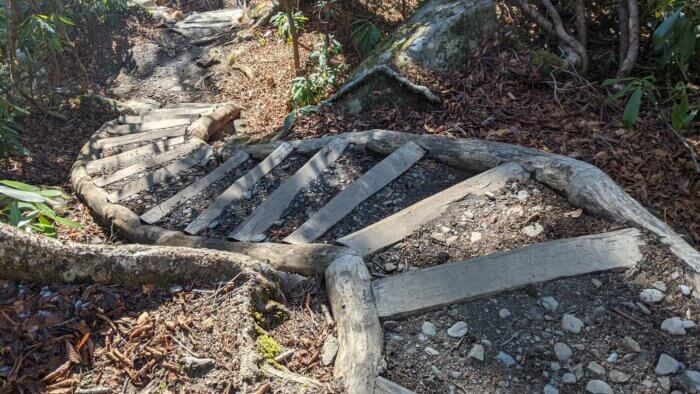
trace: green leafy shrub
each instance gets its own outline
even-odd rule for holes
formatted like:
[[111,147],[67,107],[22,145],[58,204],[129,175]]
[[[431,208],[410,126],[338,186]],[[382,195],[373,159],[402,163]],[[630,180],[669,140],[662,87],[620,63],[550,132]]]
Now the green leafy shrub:
[[52,199],[61,198],[70,198],[58,189],[43,189],[20,182],[3,180],[0,183],[0,221],[30,232],[39,233],[51,237],[56,237],[56,224],[74,228],[82,228],[79,223],[58,216],[48,204]]
[[302,107],[311,106],[323,100],[333,88],[337,87],[339,74],[347,67],[342,63],[335,65],[333,63],[334,57],[342,53],[342,45],[337,41],[331,37],[317,44],[314,51],[310,54],[310,58],[314,63],[314,71],[304,76],[295,78],[291,86],[292,102],[295,107]]
[[637,121],[643,97],[646,96],[649,102],[656,103],[656,96],[657,88],[654,76],[648,76],[641,79],[635,78],[608,79],[602,84],[605,86],[612,86],[618,89],[615,93],[610,95],[605,102],[606,105],[621,98],[627,98],[625,108],[621,120],[624,127],[628,129],[632,128]]
[[374,48],[381,38],[381,33],[374,23],[368,20],[360,20],[353,23],[350,37],[354,45],[365,55],[369,54]]
[[697,115],[699,110],[698,106],[691,105],[687,94],[686,86],[682,81],[676,84],[674,91],[674,103],[672,107],[671,120],[671,125],[676,131],[681,132],[689,128],[689,127]]
[[[292,36],[289,23],[289,20],[286,14],[280,12],[273,16],[270,20],[271,25],[275,27],[277,36],[284,39],[288,43],[292,41]],[[301,11],[297,11],[292,14],[293,16],[294,27],[295,27],[297,32],[301,31],[305,25],[308,20],[308,17],[304,16]]]
[[22,144],[20,138],[20,134],[22,130],[21,126],[15,120],[18,115],[25,115],[28,113],[21,108],[1,99],[0,100],[0,158],[1,158],[10,151],[15,151],[23,154],[27,154],[27,151]]

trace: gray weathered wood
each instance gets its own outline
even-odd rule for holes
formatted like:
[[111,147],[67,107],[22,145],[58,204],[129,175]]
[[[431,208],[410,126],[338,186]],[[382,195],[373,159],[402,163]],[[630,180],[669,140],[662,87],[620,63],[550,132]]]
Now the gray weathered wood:
[[220,104],[216,104],[201,102],[177,102],[179,103],[168,104],[161,109],[171,109],[178,108],[182,109],[203,108],[207,108],[212,109]]
[[186,126],[191,123],[191,119],[187,118],[169,116],[168,118],[164,119],[149,121],[144,121],[137,123],[122,124],[111,127],[106,130],[110,135],[126,135],[139,133],[156,130],[181,126]]
[[164,140],[152,142],[151,144],[140,147],[130,150],[122,152],[116,155],[110,156],[95,160],[86,163],[86,171],[91,175],[99,173],[105,168],[114,166],[118,166],[122,163],[127,163],[140,158],[147,157],[165,152],[173,147],[184,143],[184,136],[180,136]]
[[606,233],[552,241],[463,261],[458,261],[387,277],[374,281],[372,286],[380,318],[393,319],[467,301],[524,286],[561,278],[608,270],[624,269],[632,267],[643,259],[640,247],[645,244],[638,229],[630,228]]
[[233,202],[242,199],[246,191],[250,190],[258,181],[286,159],[285,158],[294,150],[289,144],[281,144],[280,146],[246,174],[235,182],[218,197],[207,210],[202,213],[189,224],[183,232],[194,235],[200,232],[210,224],[214,220],[219,217],[224,210]]
[[162,183],[175,175],[201,163],[202,159],[211,153],[211,146],[202,146],[198,151],[191,155],[176,161],[171,164],[145,176],[135,180],[127,184],[120,189],[113,192],[108,195],[109,202],[114,203],[138,193],[142,191],[147,190],[156,185]]
[[317,239],[356,208],[360,203],[374,194],[406,171],[424,156],[424,150],[414,143],[410,141],[392,153],[345,189],[330,200],[326,205],[316,212],[304,223],[291,234],[284,239],[285,242],[296,244],[309,243]]
[[321,174],[325,169],[340,157],[349,144],[343,139],[336,139],[329,144],[315,155],[254,210],[254,212],[250,215],[228,237],[241,241],[252,241],[257,235],[265,233],[272,224],[279,219],[298,193]]
[[215,105],[207,107],[198,107],[176,108],[164,108],[152,109],[141,112],[140,115],[146,116],[159,115],[163,115],[167,114],[175,116],[200,114],[206,114],[212,112],[219,107]]
[[150,122],[154,122],[173,118],[174,117],[182,119],[186,118],[191,121],[199,117],[202,114],[154,114],[152,115],[120,115],[118,122],[123,125],[128,124],[138,124]]
[[191,142],[176,147],[164,153],[145,159],[125,168],[119,170],[111,174],[105,175],[94,179],[95,184],[101,187],[108,185],[144,171],[150,168],[163,165],[179,157],[188,155],[203,146],[201,142]]
[[348,393],[353,394],[362,394],[373,393],[377,376],[379,372],[383,347],[383,335],[373,297],[370,283],[371,275],[362,259],[357,256],[344,256],[334,261],[325,272],[326,289],[333,316],[337,324],[339,348],[334,367],[334,376],[342,380]]
[[167,138],[173,137],[184,136],[187,128],[184,126],[178,126],[178,127],[156,130],[148,132],[101,139],[93,142],[93,146],[99,148],[106,149],[139,142],[144,142]]
[[385,378],[378,376],[376,380],[374,394],[415,394],[414,392],[399,385]]
[[140,217],[145,223],[152,224],[158,222],[164,217],[168,215],[171,211],[184,202],[196,196],[213,184],[224,178],[228,174],[243,163],[249,158],[248,154],[244,152],[239,152],[223,163],[210,173],[198,180],[167,200],[149,210]]
[[336,241],[351,248],[361,255],[365,256],[400,241],[413,233],[426,223],[442,215],[447,209],[451,203],[462,199],[468,195],[480,196],[487,192],[494,192],[504,187],[509,179],[517,178],[522,180],[530,175],[520,166],[514,163],[507,163],[465,180],[443,191],[418,202],[407,208],[380,221],[341,238]]

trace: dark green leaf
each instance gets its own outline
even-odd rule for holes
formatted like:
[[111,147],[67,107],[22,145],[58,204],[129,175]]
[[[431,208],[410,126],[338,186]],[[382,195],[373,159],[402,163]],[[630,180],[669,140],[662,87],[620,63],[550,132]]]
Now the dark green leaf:
[[643,93],[641,89],[637,89],[630,97],[626,105],[622,118],[622,122],[624,127],[628,129],[631,129],[637,121]]

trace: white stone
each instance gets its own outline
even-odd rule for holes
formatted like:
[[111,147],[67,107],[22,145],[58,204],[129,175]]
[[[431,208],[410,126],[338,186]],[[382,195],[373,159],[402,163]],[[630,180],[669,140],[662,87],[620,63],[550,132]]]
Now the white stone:
[[321,360],[323,365],[327,366],[332,364],[337,354],[339,347],[337,339],[333,335],[329,335],[324,342],[322,346],[321,355]]
[[562,382],[566,384],[573,384],[577,383],[577,379],[574,373],[564,373],[562,377]]
[[424,349],[425,353],[432,356],[436,356],[439,355],[439,352],[435,349],[434,348],[429,346]]
[[681,368],[681,364],[676,360],[672,357],[662,352],[656,364],[655,373],[658,375],[668,375],[677,373]]
[[551,385],[545,385],[543,389],[543,394],[559,394],[559,390],[555,387]]
[[497,359],[507,366],[512,366],[516,364],[516,362],[514,358],[510,355],[506,353],[501,351],[501,353],[500,351],[496,357],[496,359]]
[[517,194],[517,199],[522,203],[526,202],[529,196],[529,195],[528,191],[524,190],[520,190]]
[[447,330],[447,334],[451,337],[457,338],[461,338],[462,337],[468,333],[468,327],[467,323],[463,321],[458,321],[460,322],[457,322],[453,325]]
[[583,322],[579,319],[573,315],[569,314],[564,314],[562,318],[562,327],[564,330],[575,334],[579,334],[584,326]]
[[605,377],[606,373],[604,367],[598,363],[594,361],[590,361],[586,367],[594,376],[599,377]]
[[557,300],[553,297],[549,296],[541,298],[541,302],[544,308],[550,311],[554,311],[558,308],[559,304]]
[[639,295],[640,298],[644,303],[649,304],[658,303],[662,301],[664,297],[664,293],[660,291],[661,290],[648,288],[641,291]]
[[511,316],[511,312],[507,309],[505,308],[503,308],[499,310],[499,314],[500,318],[505,319]]
[[694,321],[690,320],[682,320],[681,325],[682,323],[683,328],[688,329],[694,328],[696,325],[696,323]]
[[468,354],[467,358],[472,358],[480,361],[484,361],[484,353],[485,355],[484,347],[480,344],[475,344],[471,349]]
[[421,331],[422,333],[427,336],[435,336],[436,334],[436,326],[432,323],[428,321],[426,321],[422,324]]
[[533,223],[533,224],[526,226],[522,229],[522,233],[528,236],[533,238],[538,236],[542,233],[544,229],[542,225],[538,223]]
[[686,370],[683,374],[681,378],[681,382],[683,386],[688,392],[693,393],[700,392],[700,371],[690,370]]
[[554,344],[554,350],[556,358],[560,361],[564,361],[568,360],[572,357],[573,353],[572,349],[566,344],[561,342],[559,342]]
[[614,393],[611,387],[605,382],[601,380],[594,379],[589,381],[586,386],[586,391],[593,394],[612,394]]
[[680,290],[683,295],[688,296],[692,293],[692,289],[691,287],[687,285],[682,284],[678,286]]
[[599,280],[595,278],[592,278],[591,281],[593,285],[597,288],[599,288],[603,285],[602,281]]
[[652,283],[652,287],[653,287],[663,292],[665,292],[667,291],[667,287],[664,282],[660,281],[657,281]]
[[615,363],[618,359],[618,354],[616,353],[611,353],[606,360],[609,363]]
[[480,232],[471,232],[470,237],[470,241],[473,243],[480,241],[482,238],[482,233]]
[[686,330],[684,327],[682,319],[678,317],[673,317],[663,321],[660,328],[664,331],[672,335],[686,335]]
[[623,372],[615,370],[608,372],[608,378],[611,382],[616,383],[625,383],[629,381],[630,380],[630,376]]

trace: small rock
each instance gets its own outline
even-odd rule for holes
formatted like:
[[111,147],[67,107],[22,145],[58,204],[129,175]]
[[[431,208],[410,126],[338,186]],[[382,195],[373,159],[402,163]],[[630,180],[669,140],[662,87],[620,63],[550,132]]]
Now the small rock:
[[562,382],[566,384],[573,384],[577,383],[577,379],[574,373],[564,373],[562,377]]
[[447,237],[445,241],[446,245],[450,245],[456,242],[459,238],[460,237],[456,235],[452,235],[452,236]]
[[461,377],[461,373],[458,371],[450,371],[449,374],[453,379],[459,379]]
[[459,321],[450,327],[447,331],[448,336],[456,338],[460,338],[467,334],[468,332],[468,327],[467,323],[463,321]]
[[618,354],[616,353],[612,353],[607,357],[606,362],[611,363],[615,363],[618,359]]
[[436,334],[436,326],[432,323],[428,321],[426,321],[422,324],[421,331],[422,333],[427,336],[435,336]]
[[244,191],[243,198],[247,200],[251,199],[252,195],[251,191],[250,190],[245,192]]
[[551,385],[547,384],[549,385],[545,385],[543,389],[543,394],[559,394],[559,390],[555,387]]
[[471,242],[474,243],[480,241],[482,238],[482,233],[480,232],[471,232],[470,239]]
[[691,320],[682,320],[681,325],[682,323],[683,328],[687,329],[691,329],[695,327],[696,325],[697,324],[693,321]]
[[496,196],[493,192],[489,191],[487,191],[483,194],[490,200],[495,200]]
[[639,296],[642,301],[647,304],[659,303],[663,300],[664,296],[663,292],[662,292],[657,289],[653,289],[649,288],[641,291]]
[[551,362],[550,365],[550,369],[555,372],[560,370],[561,368],[561,364],[558,362]]
[[600,364],[594,361],[590,361],[592,362],[589,362],[586,368],[591,373],[595,376],[598,377],[605,377],[606,373],[604,367]]
[[183,291],[183,287],[179,285],[175,285],[171,287],[170,286],[169,292],[172,294],[177,294],[182,292]]
[[657,281],[652,283],[652,287],[659,290],[663,292],[665,292],[667,291],[667,287],[664,282],[658,281]]
[[425,334],[421,333],[420,332],[417,336],[417,338],[418,340],[423,342],[428,340],[428,338]]
[[439,352],[435,349],[432,347],[426,347],[424,350],[426,354],[433,356],[435,356],[439,355]]
[[511,312],[507,309],[505,308],[503,308],[499,310],[499,314],[500,318],[505,319],[511,316]]
[[206,375],[210,370],[214,368],[215,364],[215,360],[208,358],[199,358],[191,357],[187,356],[180,359],[180,363],[182,364],[185,371],[189,376],[194,377],[200,377]]
[[539,236],[543,231],[544,230],[542,225],[538,223],[533,223],[533,224],[526,226],[522,229],[522,233],[532,238]]
[[583,322],[579,319],[573,315],[569,314],[564,314],[562,318],[562,327],[564,330],[575,334],[579,334],[584,326]]
[[518,190],[517,196],[516,196],[519,202],[524,203],[526,202],[529,196],[529,195],[528,191],[524,190],[520,190],[519,192]]
[[323,365],[326,366],[331,365],[335,359],[339,348],[338,341],[333,335],[329,335],[324,342],[322,346],[321,353],[321,360]]
[[686,335],[686,330],[684,327],[682,318],[677,317],[673,317],[663,321],[661,325],[661,330],[665,331],[672,335]]
[[210,222],[208,226],[209,229],[214,229],[220,225],[219,221],[215,220],[211,222]]
[[549,296],[545,297],[544,296],[541,300],[543,307],[549,311],[554,311],[558,308],[559,304],[557,300],[553,297]]
[[666,376],[662,376],[664,377],[657,377],[657,380],[661,388],[666,392],[670,391],[671,385],[670,378]]
[[651,315],[651,311],[642,303],[640,302],[636,302],[637,307],[641,310],[643,314],[647,315]]
[[556,358],[560,361],[564,361],[568,360],[572,357],[573,351],[567,344],[560,342],[554,344],[554,350]]
[[641,347],[640,347],[639,343],[629,336],[625,336],[622,341],[623,346],[628,350],[637,353],[641,351]]
[[692,289],[691,287],[687,285],[682,284],[678,286],[680,290],[683,295],[687,296],[691,295],[692,291]]
[[399,325],[400,324],[396,321],[392,320],[388,320],[383,322],[383,326],[385,329],[390,330],[396,331],[398,329]]
[[593,285],[597,288],[599,288],[603,285],[602,281],[599,280],[595,278],[592,278],[591,281]]
[[612,394],[614,393],[611,387],[605,382],[601,380],[594,379],[589,381],[586,386],[586,391],[593,394]]
[[440,232],[434,232],[429,236],[434,240],[440,242],[444,242],[446,239],[446,235]]
[[656,375],[668,375],[677,373],[681,368],[681,364],[676,360],[672,357],[664,353],[661,353],[656,366],[655,371]]
[[472,358],[480,361],[484,361],[484,347],[480,344],[475,344],[471,349],[468,354],[467,358]]
[[690,370],[686,370],[681,377],[681,383],[685,390],[691,393],[695,393],[700,392],[700,371]]
[[397,267],[397,265],[393,263],[385,263],[384,268],[385,271],[390,273],[396,271]]
[[496,359],[500,361],[505,365],[508,367],[515,365],[516,363],[515,359],[510,355],[506,353],[501,351],[496,357]]
[[613,370],[608,373],[608,378],[611,382],[616,383],[625,383],[629,381],[630,380],[630,376],[623,372],[615,370]]

